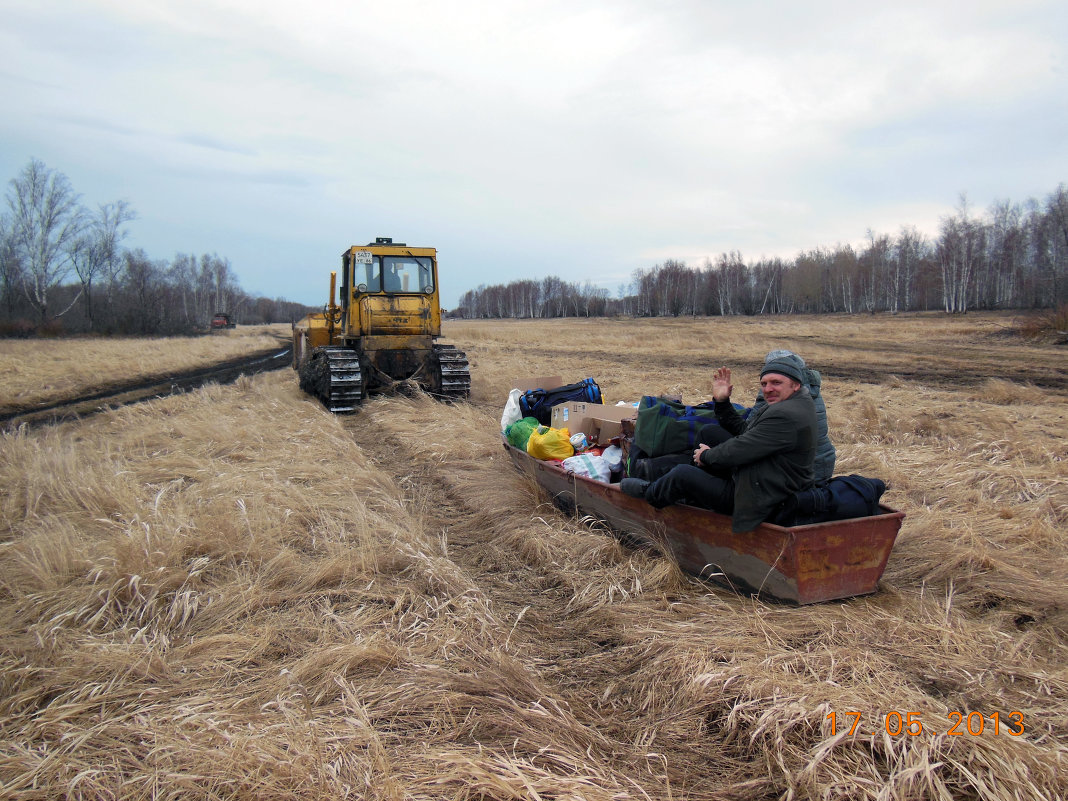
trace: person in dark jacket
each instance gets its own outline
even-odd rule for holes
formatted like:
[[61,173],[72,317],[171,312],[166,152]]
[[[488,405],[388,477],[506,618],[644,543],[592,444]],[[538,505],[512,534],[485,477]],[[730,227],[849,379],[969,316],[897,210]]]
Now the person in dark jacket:
[[[836,460],[836,450],[829,437],[827,410],[821,392],[822,377],[818,371],[807,367],[803,357],[789,350],[780,349],[770,351],[765,358],[765,364],[778,360],[792,362],[802,374],[802,386],[807,389],[814,402],[817,420],[817,443],[813,469],[815,484],[824,485],[832,477]],[[649,458],[639,456],[635,461],[633,475],[650,481],[667,474],[676,464],[688,464],[692,457],[690,452],[678,454],[670,454]],[[731,436],[716,424],[710,424],[703,427],[698,434],[697,441],[714,447]],[[755,414],[766,405],[762,389],[757,395],[750,414]]]
[[[817,419],[817,442],[814,463],[814,480],[816,484],[825,484],[833,475],[836,459],[836,450],[829,437],[827,409],[821,392],[822,378],[818,371],[807,366],[803,357],[787,349],[771,350],[765,357],[765,364],[775,360],[784,360],[792,362],[799,368],[803,377],[802,385],[808,390],[814,401]],[[766,403],[761,390],[757,396],[753,409],[754,413]]]
[[780,359],[765,363],[760,379],[765,404],[744,421],[730,402],[732,387],[730,370],[724,366],[716,370],[713,377],[714,408],[719,425],[730,436],[712,447],[703,443],[693,452],[693,464],[676,465],[667,474],[653,481],[636,478],[624,478],[620,488],[628,495],[643,498],[658,508],[680,502],[711,509],[732,516],[732,530],[738,533],[750,531],[773,515],[788,497],[813,485],[813,464],[816,450],[817,422],[814,401],[803,384],[804,374],[792,360]]

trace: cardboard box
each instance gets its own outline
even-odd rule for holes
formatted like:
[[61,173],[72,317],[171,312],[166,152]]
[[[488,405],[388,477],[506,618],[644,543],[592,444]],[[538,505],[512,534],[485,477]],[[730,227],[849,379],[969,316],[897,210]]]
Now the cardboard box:
[[637,416],[637,408],[631,405],[617,406],[590,403],[583,401],[569,401],[556,405],[552,409],[550,426],[554,428],[567,428],[572,435],[581,432],[592,438],[597,435],[597,441],[603,444],[611,438],[620,434],[620,421]]
[[612,438],[617,437],[621,434],[621,421],[617,421],[594,417],[586,418],[586,424],[589,430],[585,432],[590,440],[596,442],[601,445],[607,444]]

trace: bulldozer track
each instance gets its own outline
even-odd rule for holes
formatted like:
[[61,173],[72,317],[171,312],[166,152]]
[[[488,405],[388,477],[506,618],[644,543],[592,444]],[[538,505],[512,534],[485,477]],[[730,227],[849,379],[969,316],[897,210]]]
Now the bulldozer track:
[[364,383],[358,353],[350,348],[330,346],[315,352],[299,370],[300,385],[302,390],[316,397],[333,413],[351,413],[356,411],[364,396]]
[[433,349],[434,357],[439,365],[441,387],[439,396],[445,399],[465,399],[469,396],[471,383],[468,360],[465,352],[458,350],[454,345],[440,345],[436,344]]
[[[360,353],[356,350],[341,346],[327,346],[315,350],[298,370],[301,389],[321,402],[331,412],[341,414],[356,413],[375,382],[367,380],[361,365]],[[440,376],[422,387],[437,399],[449,402],[469,399],[471,382],[469,362],[465,353],[448,344],[434,344],[431,363]],[[404,386],[420,383],[415,377],[393,381],[387,376],[374,390],[375,395],[399,388],[404,393]],[[376,372],[372,364],[369,371]]]
[[79,396],[10,411],[0,414],[0,429],[11,430],[22,426],[35,427],[85,417],[107,409],[189,391],[209,383],[230,383],[240,376],[279,369],[290,366],[291,347],[274,348],[212,365],[185,371],[153,376],[131,382],[125,382]]

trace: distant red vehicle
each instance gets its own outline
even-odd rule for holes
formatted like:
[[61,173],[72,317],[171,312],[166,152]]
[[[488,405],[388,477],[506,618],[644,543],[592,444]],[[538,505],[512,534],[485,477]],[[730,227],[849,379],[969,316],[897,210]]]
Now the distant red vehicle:
[[210,325],[211,330],[230,329],[236,327],[236,323],[233,322],[227,313],[216,313],[212,319]]

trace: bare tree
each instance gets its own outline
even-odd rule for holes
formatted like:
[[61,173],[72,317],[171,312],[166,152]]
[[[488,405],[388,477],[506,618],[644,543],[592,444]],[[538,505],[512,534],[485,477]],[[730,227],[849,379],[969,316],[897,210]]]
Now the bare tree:
[[748,266],[754,282],[755,296],[763,297],[759,308],[756,313],[758,314],[783,312],[788,304],[783,287],[784,277],[787,271],[782,259],[763,259]]
[[833,310],[832,302],[833,298],[829,289],[829,280],[831,260],[829,253],[825,249],[817,248],[810,251],[800,253],[792,265],[788,265],[784,281],[784,291],[798,311],[808,313],[821,313],[828,307]]
[[539,311],[540,305],[541,285],[537,282],[528,279],[520,282],[518,286],[517,296],[518,314],[519,317],[525,317],[534,318]]
[[73,242],[69,251],[69,257],[81,284],[81,294],[84,301],[89,330],[93,329],[92,284],[94,279],[100,272],[110,276],[118,269],[121,262],[119,245],[128,232],[122,227],[136,216],[124,200],[113,203],[100,205],[97,212],[83,231]]
[[746,279],[746,267],[739,250],[720,254],[716,262],[717,277],[716,296],[720,315],[724,316],[738,313],[742,299],[743,289]]
[[938,247],[943,283],[943,302],[945,311],[951,313],[966,313],[969,306],[969,290],[984,249],[985,231],[980,221],[970,217],[967,197],[962,194],[956,215],[943,218],[941,225],[941,238]]
[[[861,261],[866,263],[868,271],[866,276],[859,273],[861,296],[865,310],[870,313],[890,307],[889,297],[893,287],[891,272],[889,267],[891,247],[890,237],[885,234],[876,234],[870,227],[866,232],[868,247],[860,257]],[[886,303],[880,303],[880,293],[884,296]]]
[[1052,306],[1062,301],[1068,295],[1065,278],[1061,275],[1068,272],[1068,189],[1064,184],[1060,184],[1057,190],[1048,196],[1046,204],[1046,212],[1047,224],[1054,234],[1050,238],[1052,257],[1050,264],[1052,284],[1051,291]]
[[921,259],[927,247],[926,238],[913,226],[902,226],[894,245],[893,301],[890,310],[895,313],[899,310],[899,300],[902,307],[906,312],[911,308],[914,277]]
[[647,279],[647,271],[643,268],[637,268],[632,272],[631,286],[636,299],[633,312],[634,316],[639,317],[650,316],[652,312],[649,285]]
[[1023,284],[1023,265],[1026,260],[1026,239],[1023,221],[1023,209],[1017,204],[1013,204],[1008,201],[997,201],[989,208],[989,222],[986,228],[986,255],[983,261],[983,270],[979,277],[975,295],[984,308],[1000,308],[1011,307],[1019,302],[1020,290]]
[[746,263],[737,251],[726,252],[694,269],[674,259],[634,271],[629,282],[618,287],[618,298],[600,297],[590,282],[574,285],[554,277],[474,290],[465,294],[460,307],[478,316],[542,316],[619,314],[646,316],[735,314],[897,312],[943,308],[948,312],[965,312],[972,308],[1048,307],[1063,301],[1068,293],[1068,188],[1063,184],[1042,203],[1033,199],[1019,206],[1006,201],[995,203],[986,215],[975,216],[963,194],[954,212],[942,219],[937,237],[926,235],[913,226],[902,226],[895,236],[868,230],[859,251],[847,243],[800,252],[795,260],[767,259]]
[[143,334],[153,333],[162,315],[160,292],[162,273],[160,266],[153,262],[142,249],[124,253],[124,288],[127,295],[125,301],[126,329],[132,333]]
[[0,291],[4,308],[9,316],[14,308],[16,292],[22,281],[22,264],[16,249],[13,236],[11,232],[10,218],[6,215],[0,215]]
[[588,279],[577,291],[577,296],[581,301],[583,314],[586,317],[603,315],[604,303],[608,296],[608,290],[594,285]]
[[558,276],[548,276],[541,281],[542,301],[544,312],[541,316],[549,318],[564,317],[566,298],[564,283]]
[[858,304],[857,289],[860,266],[857,254],[851,245],[845,244],[838,244],[830,255],[830,277],[832,292],[830,300],[830,311],[836,311],[840,310],[850,314],[856,313]]
[[[66,176],[49,168],[41,161],[33,158],[18,176],[10,181],[7,202],[12,213],[11,230],[15,250],[25,270],[23,285],[27,298],[38,313],[42,324],[49,319],[49,293],[69,276],[72,266],[69,250],[86,225],[84,211]],[[54,316],[59,317],[77,301],[77,295],[68,307]]]

